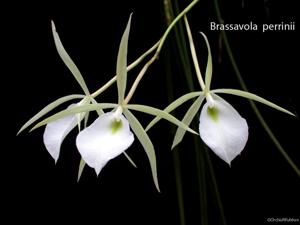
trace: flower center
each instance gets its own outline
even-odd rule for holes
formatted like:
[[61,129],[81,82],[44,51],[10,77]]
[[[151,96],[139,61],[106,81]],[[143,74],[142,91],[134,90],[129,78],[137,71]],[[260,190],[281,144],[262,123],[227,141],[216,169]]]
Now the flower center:
[[213,107],[207,107],[207,113],[215,123],[216,122],[218,121],[218,112],[217,108]]
[[210,93],[207,93],[205,97],[206,97],[206,100],[208,104],[209,108],[214,108],[215,106],[215,101],[212,97]]
[[111,130],[113,135],[114,134],[117,133],[122,127],[123,126],[122,121],[123,120],[119,120],[115,119],[111,122],[110,127]]

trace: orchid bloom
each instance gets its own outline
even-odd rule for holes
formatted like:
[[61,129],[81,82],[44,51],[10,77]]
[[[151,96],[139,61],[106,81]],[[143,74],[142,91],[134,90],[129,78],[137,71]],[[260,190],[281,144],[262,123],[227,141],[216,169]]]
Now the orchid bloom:
[[78,124],[77,119],[75,115],[69,115],[69,116],[61,118],[55,121],[51,122],[46,125],[45,130],[43,136],[43,141],[46,148],[49,153],[55,161],[55,163],[56,163],[59,157],[59,156],[61,145],[64,139],[73,128]]
[[[97,118],[93,123],[78,134],[76,141],[77,147],[83,159],[90,167],[94,168],[98,175],[106,163],[110,160],[125,152],[125,150],[129,148],[134,140],[134,136],[130,129],[132,130],[142,145],[148,157],[150,163],[153,179],[157,189],[159,190],[157,175],[156,158],[153,144],[142,126],[138,120],[130,111],[130,109],[157,116],[158,115],[190,132],[195,133],[194,131],[171,115],[160,110],[149,106],[127,104],[130,98],[136,87],[134,84],[125,100],[125,95],[127,76],[127,52],[131,18],[130,16],[125,30],[122,37],[119,48],[117,60],[117,76],[118,98],[118,104],[102,103],[91,106],[82,106],[83,111],[88,109],[89,110],[106,107],[115,109],[114,111],[105,113]],[[146,72],[143,68],[141,72]]]
[[246,120],[240,116],[238,112],[227,102],[218,96],[214,94],[207,94],[207,101],[204,105],[201,111],[200,115],[199,132],[200,136],[204,142],[208,145],[213,152],[222,159],[229,164],[235,157],[241,153],[245,146],[248,138],[248,126]]
[[[44,144],[47,150],[54,159],[56,163],[59,156],[61,145],[64,139],[76,125],[80,126],[80,123],[83,118],[88,117],[88,114],[82,113],[77,114],[71,115],[64,117],[58,119],[47,124],[44,133],[43,138]],[[57,32],[53,21],[51,21],[52,31],[53,36],[56,48],[58,53],[62,60],[71,72],[81,87],[85,94],[85,96],[79,103],[70,105],[68,108],[72,108],[73,107],[82,105],[87,104],[95,101],[90,95],[90,93],[81,74],[79,70],[68,54],[64,48]]]
[[[66,136],[78,125],[80,131],[80,125],[82,118],[86,118],[87,114],[85,113],[77,113],[79,114],[70,115],[60,118],[54,121],[48,123],[45,128],[43,136],[43,141],[46,148],[49,153],[55,161],[55,163],[56,163],[59,157],[61,145]],[[86,104],[86,99],[83,99],[83,100],[76,104],[71,104],[68,108],[68,109]]]
[[[232,160],[238,155],[239,155],[244,148],[248,139],[248,126],[246,120],[240,116],[240,114],[227,102],[214,93],[225,93],[239,96],[258,101],[279,110],[292,115],[292,113],[258,96],[247,92],[231,89],[222,89],[210,90],[210,87],[212,75],[212,60],[210,46],[205,34],[201,33],[205,40],[208,51],[208,58],[205,77],[205,84],[202,78],[196,55],[192,37],[187,19],[185,16],[185,22],[190,43],[191,51],[198,79],[204,95],[206,99],[206,102],[201,110],[199,122],[199,133],[201,138],[208,147],[220,158],[230,165]],[[200,95],[200,102],[195,103],[198,107],[197,112],[199,109],[203,99]],[[195,112],[190,112],[191,114],[195,115]],[[189,117],[192,115],[187,115],[185,116]]]
[[134,136],[130,130],[129,122],[120,112],[120,107],[114,112],[109,112],[104,114],[99,117],[88,127],[79,133],[76,140],[76,144],[79,151],[83,159],[90,167],[94,168],[97,174],[99,174],[101,170],[106,164],[109,160],[114,158],[119,155],[123,152],[132,144],[134,140]]
[[[207,100],[201,111],[199,121],[199,133],[201,138],[208,147],[220,158],[230,165],[232,160],[241,153],[245,146],[248,139],[248,126],[246,120],[233,108],[234,107],[215,93],[231,94],[260,102],[283,112],[293,115],[294,114],[285,109],[254,94],[240,90],[230,89],[220,89],[210,90],[210,87],[212,75],[212,60],[209,42],[204,34],[201,33],[205,40],[208,51],[208,57],[205,75],[205,83],[202,77],[196,54],[192,36],[188,22],[186,17],[184,18],[189,40],[191,53],[199,83],[201,87],[202,91],[192,92],[182,96],[170,104],[164,111],[170,112],[188,100],[193,98],[198,97],[188,110],[183,118],[182,122],[189,126],[191,122],[196,115],[205,99]],[[172,147],[173,148],[181,142],[186,131],[181,128],[179,126],[175,135]],[[161,119],[157,117],[149,123],[146,129],[148,130]]]
[[99,116],[92,124],[79,133],[76,139],[76,145],[80,154],[81,154],[83,160],[92,168],[94,168],[97,174],[98,175],[102,169],[107,163],[110,160],[116,157],[125,151],[134,141],[134,136],[131,132],[128,120],[122,115],[124,98],[125,93],[127,72],[126,70],[127,64],[127,53],[129,33],[130,30],[131,16],[130,17],[120,43],[117,61],[117,80],[119,101],[115,112],[108,112]]
[[[128,94],[125,99],[125,94],[127,79],[127,69],[132,68],[139,63],[147,55],[157,48],[159,44],[156,44],[128,67],[127,66],[127,50],[131,19],[131,15],[121,39],[117,58],[116,77],[113,78],[94,93],[90,94],[85,83],[83,78],[78,69],[64,48],[55,29],[54,23],[52,21],[52,29],[57,50],[62,59],[84,91],[85,95],[71,95],[60,98],[48,105],[21,127],[19,133],[35,122],[50,111],[59,105],[70,100],[77,99],[82,99],[79,103],[71,105],[68,109],[63,110],[37,123],[31,130],[46,125],[44,136],[44,143],[51,156],[57,161],[59,156],[60,148],[63,141],[66,136],[76,125],[80,126],[81,120],[85,117],[85,129],[81,130],[76,139],[76,143],[78,150],[82,157],[79,167],[78,178],[79,179],[85,164],[95,169],[97,176],[110,159],[112,159],[123,153],[134,166],[136,167],[132,160],[126,155],[125,150],[130,147],[134,140],[134,134],[140,142],[148,158],[150,165],[154,184],[159,192],[159,188],[157,175],[156,156],[154,147],[150,139],[145,130],[136,117],[132,114],[131,110],[138,111],[162,118],[180,127],[185,131],[198,134],[185,124],[166,112],[156,108],[144,105],[134,104],[128,104],[136,89],[139,82],[149,66],[157,56],[157,54],[147,63],[143,67],[132,86]],[[118,93],[118,104],[112,103],[97,103],[94,98],[108,88],[115,80],[117,81]],[[90,126],[86,127],[87,119],[90,111],[97,111],[99,117],[93,122]],[[114,109],[110,112],[104,113],[103,109]]]
[[[185,19],[185,23],[186,25],[190,43],[191,51],[198,79],[203,92],[204,97],[207,99],[201,111],[199,121],[199,133],[201,138],[208,147],[220,158],[230,165],[232,160],[238,155],[239,155],[244,148],[248,139],[248,126],[246,120],[240,116],[240,115],[231,105],[216,94],[211,93],[210,88],[212,73],[212,61],[210,47],[209,43],[205,35],[201,33],[205,40],[208,51],[208,59],[205,77],[205,84],[202,78],[195,50],[189,25],[186,16]],[[194,118],[196,112],[200,109],[203,99],[201,95],[196,103],[197,107],[197,111],[192,112]]]
[[[105,114],[102,110],[98,111],[99,118],[94,121],[91,125],[79,133],[76,140],[76,144],[84,162],[96,170],[97,174],[99,174],[100,170],[107,162],[109,160],[124,152],[131,144],[134,140],[133,135],[130,131],[128,122],[123,115],[121,115],[122,108],[119,106],[115,113],[110,112]],[[47,150],[54,159],[56,163],[59,156],[61,145],[64,139],[68,134],[77,124],[80,125],[81,120],[86,117],[86,120],[89,113],[83,112],[81,113],[67,115],[47,123],[44,133],[43,138],[44,143]],[[85,94],[85,98],[77,104],[73,104],[67,108],[69,109],[86,105],[91,102],[96,104],[95,100],[91,96],[83,78],[79,70],[66,51],[63,46],[56,30],[54,23],[52,21],[52,31],[56,48],[61,58],[65,64],[70,70],[82,88]],[[79,170],[79,178],[82,171],[83,168]]]
[[[87,104],[96,102],[91,95],[79,70],[64,48],[57,32],[53,21],[51,21],[52,31],[53,36],[56,48],[58,53],[60,57],[64,63],[68,68],[83,90],[85,95],[74,94],[62,97],[51,103],[45,107],[22,126],[18,133],[18,134],[42,117],[55,108],[60,105],[71,100],[80,99],[78,103],[70,105],[68,109]],[[43,138],[44,144],[47,150],[56,162],[58,161],[61,145],[64,139],[73,128],[78,125],[80,130],[80,123],[83,118],[87,123],[88,113],[83,112],[80,113],[59,118],[48,123],[47,124],[44,133]]]

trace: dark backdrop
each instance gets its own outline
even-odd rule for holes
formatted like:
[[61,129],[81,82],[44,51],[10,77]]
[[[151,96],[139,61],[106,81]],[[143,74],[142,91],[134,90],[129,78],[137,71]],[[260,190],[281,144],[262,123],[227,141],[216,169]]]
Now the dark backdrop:
[[[4,76],[8,78],[10,91],[5,93],[4,123],[9,135],[3,138],[5,145],[2,150],[6,153],[2,161],[5,166],[2,172],[5,178],[3,195],[5,207],[10,219],[42,224],[50,221],[55,223],[74,222],[101,224],[179,224],[179,217],[172,157],[170,147],[173,136],[168,123],[162,122],[152,129],[149,134],[155,146],[158,160],[158,174],[162,193],[157,193],[153,184],[147,159],[137,140],[128,151],[138,166],[135,170],[122,155],[108,163],[98,178],[92,169],[86,168],[80,182],[76,182],[79,157],[74,143],[76,135],[75,129],[63,143],[60,157],[56,166],[42,144],[42,128],[29,134],[25,132],[15,138],[16,131],[32,116],[48,103],[62,96],[82,91],[57,54],[52,38],[50,20],[54,20],[64,46],[84,76],[91,91],[103,84],[114,74],[119,41],[130,13],[134,11],[129,44],[129,63],[158,40],[166,27],[162,1],[84,1],[77,3],[45,1],[38,3],[15,3],[10,5],[4,23],[3,36],[8,39],[1,44],[9,51],[5,55]],[[245,149],[233,162],[231,168],[210,152],[228,224],[267,224],[267,218],[290,217],[299,219],[299,178],[281,155],[264,131],[246,100],[236,97],[225,97],[248,121],[250,132],[249,140]],[[245,1],[220,2],[224,20],[233,23],[247,23],[252,20],[258,24],[296,21],[296,31],[277,31],[265,33],[259,31],[227,32],[228,37],[242,75],[251,92],[258,94],[298,114],[299,110],[298,84],[299,66],[299,39],[296,15],[300,12],[295,0],[285,1]],[[213,55],[214,71],[212,88],[240,88],[224,47],[219,45],[219,31],[209,31],[209,22],[217,20],[213,5],[210,1],[202,0],[190,13],[190,21],[196,44],[201,65],[205,65],[206,59],[203,41],[197,31],[205,31],[210,41]],[[172,33],[162,52],[160,60],[153,65],[140,85],[132,102],[163,108],[168,105],[166,71],[166,52],[169,52],[175,98],[188,91]],[[187,224],[200,224],[200,215],[197,184],[194,147],[191,135],[187,134],[179,149],[180,153]],[[299,153],[299,120],[264,106],[258,105],[268,124],[296,164],[300,166]],[[215,201],[211,200],[208,207],[210,224],[217,223],[218,212]],[[114,84],[99,100],[117,102],[117,90]],[[137,114],[145,126],[151,117]],[[139,70],[134,70],[128,77],[129,86]],[[182,116],[187,105],[177,115]],[[186,1],[180,4],[181,9],[186,5]]]

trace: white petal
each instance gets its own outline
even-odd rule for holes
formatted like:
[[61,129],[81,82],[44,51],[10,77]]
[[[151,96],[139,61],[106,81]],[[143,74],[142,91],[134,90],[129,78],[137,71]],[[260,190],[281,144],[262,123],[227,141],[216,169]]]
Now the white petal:
[[81,155],[84,160],[90,167],[94,168],[97,174],[99,174],[101,170],[106,164],[109,160],[114,158],[119,155],[123,152],[132,144],[134,140],[134,136],[130,131],[130,127],[128,122],[126,118],[122,115],[120,115],[120,121],[122,125],[116,130],[112,129],[112,124],[115,120],[115,114],[111,112],[103,114],[99,117],[88,127],[79,133],[76,140],[76,144],[79,151]]
[[[58,160],[61,145],[64,139],[67,135],[77,124],[77,119],[76,115],[71,115],[64,117],[55,121],[51,122],[47,124],[44,132],[43,139],[46,148],[52,157],[54,158],[55,162]],[[75,104],[73,104],[69,107],[71,107]]]
[[238,112],[228,103],[217,95],[213,95],[215,107],[213,109],[213,113],[209,108],[207,103],[204,105],[200,115],[200,119],[199,132],[202,139],[218,156],[229,164],[237,155],[241,153],[245,146],[248,138],[248,126],[246,120],[240,116]]

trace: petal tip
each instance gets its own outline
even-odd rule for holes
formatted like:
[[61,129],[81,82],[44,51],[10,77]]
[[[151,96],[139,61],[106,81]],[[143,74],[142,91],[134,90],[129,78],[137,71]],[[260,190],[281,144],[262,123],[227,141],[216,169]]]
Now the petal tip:
[[23,129],[22,128],[17,132],[16,136],[20,136],[19,135],[22,131]]
[[53,31],[56,32],[56,29],[55,24],[53,20],[51,20],[51,26]]
[[171,145],[171,150],[175,150],[173,149],[181,142],[173,142],[172,147]]
[[99,175],[102,169],[102,166],[101,168],[96,166],[95,169],[95,171],[98,178],[99,176]]
[[226,162],[231,169],[231,162],[232,160],[228,161],[226,161]]

